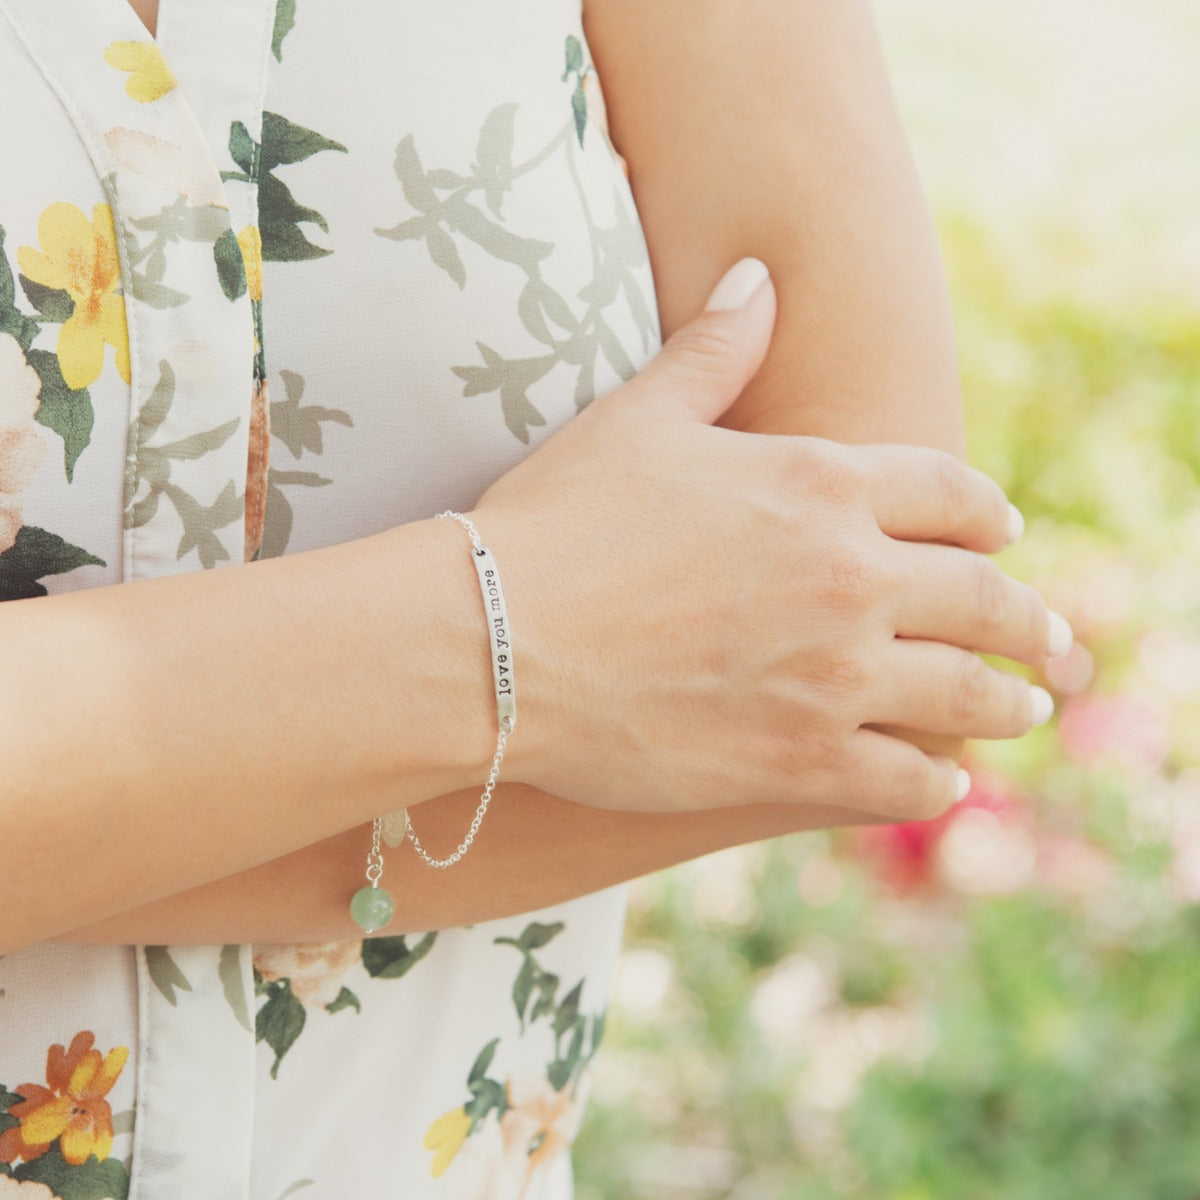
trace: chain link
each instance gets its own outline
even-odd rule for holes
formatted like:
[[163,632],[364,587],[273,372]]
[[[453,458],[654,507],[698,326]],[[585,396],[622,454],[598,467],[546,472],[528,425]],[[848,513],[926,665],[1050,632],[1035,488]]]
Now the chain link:
[[452,519],[461,524],[470,536],[473,548],[478,553],[482,553],[484,548],[479,534],[474,524],[462,514],[451,510],[446,510],[436,515],[437,519]]
[[382,818],[378,817],[373,820],[372,831],[372,846],[367,858],[366,877],[372,888],[378,887],[378,881],[382,874],[384,862],[380,845],[382,825]]
[[406,835],[418,855],[428,866],[438,869],[444,869],[454,865],[465,855],[471,846],[488,810],[497,782],[505,748],[509,735],[509,729],[500,729],[491,767],[480,802],[468,831],[463,840],[451,855],[443,859],[435,858],[426,850],[410,824]]

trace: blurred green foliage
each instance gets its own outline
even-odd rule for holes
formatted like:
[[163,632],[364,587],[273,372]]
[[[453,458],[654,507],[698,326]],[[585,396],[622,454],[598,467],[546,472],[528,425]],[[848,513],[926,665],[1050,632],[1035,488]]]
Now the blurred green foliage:
[[987,226],[960,217],[940,222],[957,314],[973,460],[999,480],[1030,519],[1027,535],[1004,565],[1039,586],[1076,629],[1078,649],[1038,681],[1055,692],[1060,720],[1018,743],[972,750],[976,788],[964,805],[934,826],[810,835],[714,856],[637,885],[609,1035],[577,1155],[579,1200],[1074,1200],[1199,1200],[1200,1184],[1200,624],[1200,310],[1155,292],[1078,286],[1096,249],[1050,232],[1014,256]]

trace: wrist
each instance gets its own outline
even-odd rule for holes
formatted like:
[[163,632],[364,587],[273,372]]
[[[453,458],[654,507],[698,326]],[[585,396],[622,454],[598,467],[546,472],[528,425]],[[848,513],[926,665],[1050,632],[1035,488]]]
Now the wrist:
[[412,801],[475,787],[486,774],[496,743],[496,718],[490,647],[477,577],[471,562],[471,544],[465,532],[441,520],[414,522],[379,536],[383,590],[392,598],[408,595],[421,600],[416,612],[400,612],[393,603],[389,630],[378,650],[380,663],[395,676],[390,692],[396,728],[407,727],[412,735],[397,739],[398,754],[387,766],[393,780],[403,781]]

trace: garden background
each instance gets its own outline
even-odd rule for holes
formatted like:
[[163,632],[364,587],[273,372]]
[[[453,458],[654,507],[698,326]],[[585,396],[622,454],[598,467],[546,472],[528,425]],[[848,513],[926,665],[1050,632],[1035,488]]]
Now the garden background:
[[1078,647],[1039,679],[1058,699],[1058,720],[1018,744],[971,749],[975,788],[965,804],[935,825],[801,837],[711,857],[637,884],[607,1041],[579,1149],[579,1200],[1148,1200],[1200,1198],[1200,620],[1200,78],[1200,7],[1191,0],[1013,0],[988,6],[949,0],[879,0],[877,10],[898,96],[939,226],[954,296],[973,461],[1002,482],[1029,519],[1027,536],[1004,560],[1073,622]]

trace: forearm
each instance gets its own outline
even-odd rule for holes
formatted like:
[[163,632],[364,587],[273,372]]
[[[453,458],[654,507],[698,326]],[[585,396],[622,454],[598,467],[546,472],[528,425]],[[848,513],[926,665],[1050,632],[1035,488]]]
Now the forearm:
[[[397,897],[396,917],[379,935],[473,924],[559,903],[720,848],[796,830],[849,823],[859,818],[836,809],[759,805],[689,815],[617,813],[572,805],[520,784],[499,787],[487,821],[470,853],[450,871],[430,871],[408,847],[385,851],[384,885]],[[362,882],[370,830],[360,828],[241,874],[120,915],[67,936],[66,941],[132,943],[317,942],[363,936],[348,918],[348,898]],[[459,840],[479,796],[465,791],[441,803],[414,809],[413,820],[427,846],[445,852]]]
[[484,770],[495,733],[486,703],[491,681],[477,591],[465,550],[451,531],[426,522],[359,542],[268,563],[0,605],[0,760],[6,765],[0,804],[0,874],[11,901],[0,915],[0,950],[12,948],[243,870],[368,820],[378,811],[450,792]]

